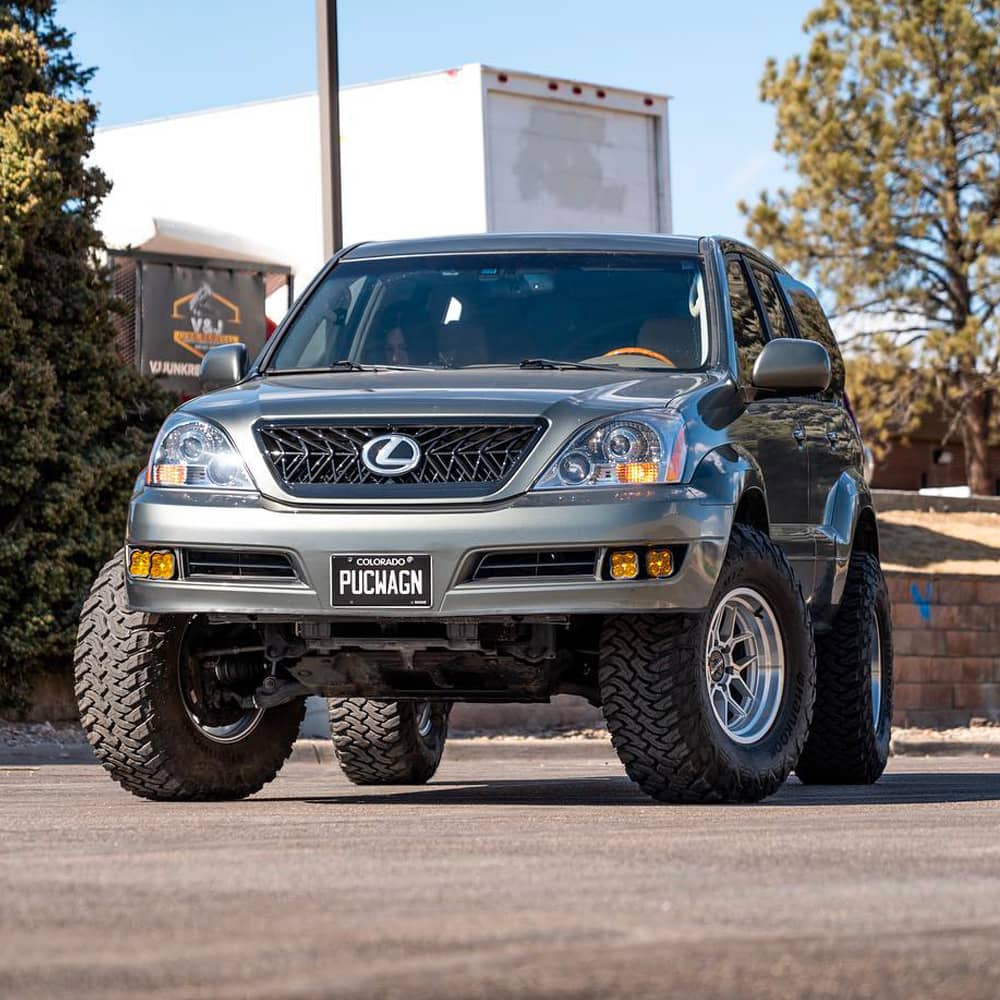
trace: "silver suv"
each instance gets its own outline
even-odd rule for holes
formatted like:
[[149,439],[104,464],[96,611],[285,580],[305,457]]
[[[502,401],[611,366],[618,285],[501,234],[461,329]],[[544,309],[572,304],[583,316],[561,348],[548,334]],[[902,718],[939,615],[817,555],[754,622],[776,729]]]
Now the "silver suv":
[[774,792],[793,769],[806,782],[872,782],[886,764],[891,716],[892,651],[888,597],[879,564],[876,518],[862,470],[863,448],[845,397],[843,361],[815,294],[757,251],[726,239],[580,235],[488,236],[353,245],[328,263],[251,366],[241,344],[215,348],[202,364],[204,395],[179,407],[163,426],[131,502],[125,548],[104,567],[82,612],[76,663],[81,716],[98,756],[124,788],[152,799],[217,799],[250,795],[274,777],[295,741],[308,694],[329,697],[334,747],[346,774],[357,783],[424,783],[438,768],[454,701],[541,701],[568,691],[601,706],[626,772],[651,796],[664,801],[752,801]]

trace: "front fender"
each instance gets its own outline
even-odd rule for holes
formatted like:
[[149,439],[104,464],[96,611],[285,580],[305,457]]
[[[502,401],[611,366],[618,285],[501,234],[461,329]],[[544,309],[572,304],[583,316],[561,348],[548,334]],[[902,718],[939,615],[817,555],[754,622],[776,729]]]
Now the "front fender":
[[691,484],[706,494],[705,503],[721,503],[731,506],[733,513],[746,492],[751,489],[759,490],[766,507],[767,495],[762,470],[750,453],[730,444],[724,444],[706,453],[699,462],[692,477]]

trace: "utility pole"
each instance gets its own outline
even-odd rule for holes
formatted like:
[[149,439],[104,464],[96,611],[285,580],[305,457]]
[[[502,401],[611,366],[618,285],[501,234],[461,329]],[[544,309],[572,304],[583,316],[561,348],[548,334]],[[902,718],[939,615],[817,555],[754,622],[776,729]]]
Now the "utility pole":
[[341,183],[337,22],[337,0],[316,0],[318,90],[319,96],[322,187],[323,238],[324,253],[327,258],[340,249],[343,243]]

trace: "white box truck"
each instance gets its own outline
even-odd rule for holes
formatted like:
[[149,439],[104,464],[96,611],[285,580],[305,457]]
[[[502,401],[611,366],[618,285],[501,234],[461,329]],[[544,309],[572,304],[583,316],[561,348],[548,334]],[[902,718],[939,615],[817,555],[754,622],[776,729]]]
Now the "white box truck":
[[[576,230],[669,233],[671,229],[667,100],[666,96],[471,64],[455,69],[347,88],[340,92],[344,241],[492,231]],[[312,94],[97,130],[93,157],[115,183],[102,211],[101,224],[109,246],[230,257],[236,252],[292,265],[299,288],[323,262],[318,97]],[[285,306],[279,295],[269,310],[276,319]]]

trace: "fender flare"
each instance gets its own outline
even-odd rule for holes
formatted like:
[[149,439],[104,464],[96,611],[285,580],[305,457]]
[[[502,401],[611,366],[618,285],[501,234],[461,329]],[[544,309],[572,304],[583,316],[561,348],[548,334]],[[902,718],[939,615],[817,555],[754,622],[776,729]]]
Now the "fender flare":
[[702,503],[721,504],[729,507],[732,511],[729,527],[736,520],[736,516],[748,497],[753,497],[754,509],[753,518],[749,523],[768,534],[770,524],[764,475],[759,465],[750,453],[731,444],[723,444],[705,453],[699,461],[691,478],[691,486],[705,494]]
[[843,593],[852,552],[857,544],[878,557],[879,549],[877,522],[870,486],[856,470],[844,470],[828,494],[825,506],[823,524],[820,529],[832,545],[832,558],[822,579],[818,581],[817,595],[833,612],[839,606]]

